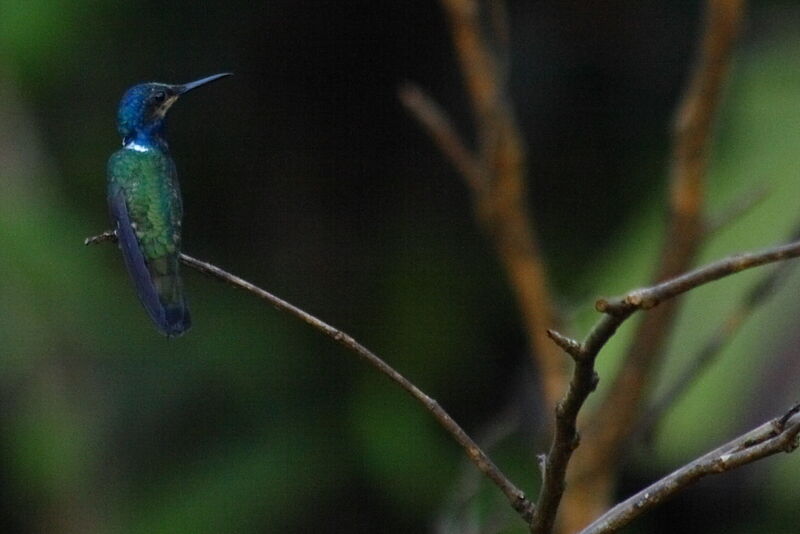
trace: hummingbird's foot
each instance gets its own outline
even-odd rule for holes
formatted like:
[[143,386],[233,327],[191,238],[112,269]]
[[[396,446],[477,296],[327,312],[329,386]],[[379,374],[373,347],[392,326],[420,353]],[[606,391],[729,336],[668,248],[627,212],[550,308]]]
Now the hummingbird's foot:
[[117,235],[115,230],[110,230],[102,233],[98,235],[86,238],[83,245],[92,245],[107,242],[117,242]]

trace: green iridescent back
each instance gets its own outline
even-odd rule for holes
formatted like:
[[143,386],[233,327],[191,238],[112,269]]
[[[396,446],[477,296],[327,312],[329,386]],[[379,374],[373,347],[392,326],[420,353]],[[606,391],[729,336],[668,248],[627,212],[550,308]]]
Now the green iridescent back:
[[121,149],[111,156],[108,163],[109,192],[122,190],[142,253],[148,262],[156,259],[178,254],[180,250],[180,236],[182,213],[182,203],[174,163],[167,153],[155,147],[144,151]]
[[[146,307],[168,335],[179,335],[189,326],[189,314],[185,304],[179,270],[179,261],[181,234],[182,205],[174,163],[167,152],[154,146],[141,149],[123,148],[112,155],[108,162],[109,198],[113,204],[120,196],[124,201],[124,210],[120,210],[119,206],[111,206],[112,211],[125,212],[135,236],[135,243],[120,234],[124,256],[128,255],[129,271],[141,290],[139,295]],[[144,261],[142,266],[150,274],[145,276],[135,260],[136,252],[126,252],[126,247],[136,247]],[[147,287],[151,287],[155,296],[150,299]]]

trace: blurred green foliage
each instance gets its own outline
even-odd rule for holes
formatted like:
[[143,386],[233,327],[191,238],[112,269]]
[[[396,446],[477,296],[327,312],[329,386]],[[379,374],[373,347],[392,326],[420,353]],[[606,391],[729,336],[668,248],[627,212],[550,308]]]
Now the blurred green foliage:
[[[434,1],[376,6],[370,2],[134,3],[0,0],[0,400],[0,526],[3,532],[419,532],[448,520],[509,525],[503,532],[523,531],[493,487],[480,483],[463,504],[457,497],[471,479],[459,449],[412,400],[338,346],[250,297],[191,272],[184,273],[196,326],[184,339],[165,341],[150,327],[112,246],[83,248],[83,238],[106,229],[104,161],[118,144],[114,123],[117,100],[127,85],[148,79],[177,83],[229,68],[237,74],[230,82],[181,102],[171,118],[171,136],[187,204],[186,250],[260,284],[354,335],[433,395],[469,430],[480,433],[512,405],[524,427],[493,449],[498,462],[531,493],[538,485],[534,457],[547,443],[538,431],[547,412],[534,404],[525,341],[501,270],[474,224],[467,194],[452,171],[395,102],[394,89],[406,78],[418,79],[444,101],[464,130],[469,123],[445,27]],[[687,4],[669,13],[644,6],[636,24],[598,6],[601,30],[634,24],[627,63],[618,65],[619,43],[565,30],[569,14],[558,7],[512,2],[516,51],[512,86],[531,142],[532,198],[565,308],[575,310],[574,335],[582,335],[596,318],[590,302],[597,295],[615,294],[647,281],[662,232],[667,120],[689,58],[693,35],[673,30],[696,21],[696,8]],[[782,241],[797,222],[800,73],[793,66],[800,50],[797,31],[780,23],[800,14],[795,7],[757,5],[728,89],[714,153],[710,195],[711,213],[720,213],[755,184],[769,184],[768,199],[714,237],[702,261]],[[796,295],[800,283],[796,277],[754,317],[716,365],[669,414],[654,452],[633,446],[625,484],[643,483],[782,409],[796,397]],[[695,521],[691,501],[714,502],[717,510],[747,502],[747,511],[721,522],[722,530],[790,532],[796,523],[797,457],[785,457],[757,466],[686,494],[631,530]],[[688,297],[663,375],[666,386],[760,273],[752,271],[705,287]],[[601,395],[632,326],[628,324],[601,357]],[[645,61],[664,57],[656,76]],[[591,96],[564,93],[572,83]],[[702,521],[690,531],[713,531]]]

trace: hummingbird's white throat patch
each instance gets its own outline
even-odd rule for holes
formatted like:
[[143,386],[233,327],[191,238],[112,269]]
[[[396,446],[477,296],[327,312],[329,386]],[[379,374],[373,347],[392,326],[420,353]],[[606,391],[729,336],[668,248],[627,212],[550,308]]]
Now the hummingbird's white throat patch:
[[124,145],[125,150],[126,149],[133,150],[139,152],[146,152],[150,150],[150,148],[146,146],[140,144],[134,141],[130,141],[128,144]]

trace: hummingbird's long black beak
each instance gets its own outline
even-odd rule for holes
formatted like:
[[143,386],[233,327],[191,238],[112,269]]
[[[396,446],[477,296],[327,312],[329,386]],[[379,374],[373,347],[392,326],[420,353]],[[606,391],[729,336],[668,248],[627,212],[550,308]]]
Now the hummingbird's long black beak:
[[181,85],[177,86],[176,89],[177,94],[181,95],[194,89],[201,86],[225,77],[228,77],[234,75],[231,73],[221,73],[213,75],[198,80]]

